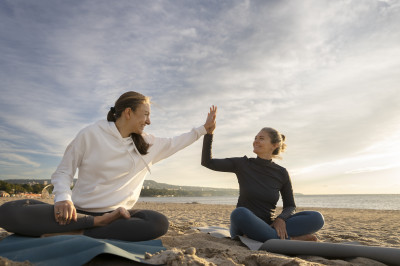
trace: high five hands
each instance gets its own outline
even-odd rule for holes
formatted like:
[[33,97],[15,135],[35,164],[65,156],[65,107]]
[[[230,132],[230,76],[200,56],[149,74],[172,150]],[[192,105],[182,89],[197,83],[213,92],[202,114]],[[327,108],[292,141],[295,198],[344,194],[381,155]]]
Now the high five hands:
[[216,120],[217,106],[212,105],[212,107],[210,107],[210,111],[207,116],[206,122],[205,122],[204,126],[207,132],[207,134],[213,134],[214,131],[216,127]]

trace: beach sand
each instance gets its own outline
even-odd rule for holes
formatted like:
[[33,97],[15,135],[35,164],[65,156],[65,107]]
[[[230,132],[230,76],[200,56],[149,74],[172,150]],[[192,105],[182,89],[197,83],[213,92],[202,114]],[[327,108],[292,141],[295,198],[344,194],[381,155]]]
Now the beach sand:
[[[229,216],[234,207],[230,205],[211,205],[192,203],[183,204],[163,203],[154,203],[140,202],[135,207],[139,209],[149,209],[158,211],[164,214],[169,218],[170,226],[168,233],[160,238],[167,250],[159,254],[150,256],[149,262],[158,262],[170,265],[384,265],[376,261],[365,258],[355,258],[344,260],[337,260],[318,257],[290,257],[278,254],[269,253],[265,251],[251,251],[239,241],[226,238],[220,239],[198,231],[192,227],[213,226],[219,226],[229,228]],[[400,217],[400,211],[347,209],[299,208],[297,211],[310,210],[320,211],[325,216],[325,227],[316,234],[320,241],[337,243],[344,242],[358,242],[364,245],[400,248],[400,232],[398,228]],[[131,265],[128,260],[116,258],[107,258],[100,256],[93,259],[88,265]],[[0,265],[30,265],[26,262],[22,263],[11,262],[0,257]],[[6,237],[9,233],[0,228],[0,239]],[[1,198],[0,204],[11,199]],[[281,209],[276,212],[280,213]]]

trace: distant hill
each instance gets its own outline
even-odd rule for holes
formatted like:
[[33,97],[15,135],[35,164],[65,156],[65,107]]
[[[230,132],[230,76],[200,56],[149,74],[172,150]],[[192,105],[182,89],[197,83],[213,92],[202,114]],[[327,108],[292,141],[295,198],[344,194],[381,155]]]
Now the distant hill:
[[2,180],[2,181],[13,184],[33,184],[37,183],[40,184],[44,184],[46,181],[48,185],[49,183],[50,185],[51,181],[50,179],[5,179],[7,180]]
[[[143,184],[144,188],[155,189],[179,190],[192,191],[217,191],[229,193],[229,194],[234,193],[238,193],[238,189],[216,188],[209,187],[187,186],[182,186],[172,185],[164,183],[159,183],[153,180],[145,180]],[[45,181],[48,184],[52,183],[50,179],[8,179],[6,180],[2,180],[8,183],[17,184],[36,184],[34,183],[44,184]],[[74,182],[76,181],[75,179]]]
[[164,189],[179,190],[194,191],[217,191],[234,192],[238,192],[238,189],[218,188],[207,187],[189,186],[182,186],[172,185],[164,183],[159,183],[153,180],[145,180],[143,185],[145,188],[148,187],[154,189]]
[[[205,192],[200,194],[209,195],[239,195],[239,189],[219,188],[206,187],[192,186],[182,186],[172,185],[164,183],[159,183],[153,180],[145,180],[143,185],[144,189],[159,190],[174,190],[178,191],[178,190],[190,192]],[[46,184],[50,184],[52,180],[48,179],[9,179],[5,180],[2,180],[8,183],[17,184]],[[295,193],[295,195],[304,195],[301,193]],[[193,193],[197,195],[199,193]],[[77,180],[75,178],[74,182]]]

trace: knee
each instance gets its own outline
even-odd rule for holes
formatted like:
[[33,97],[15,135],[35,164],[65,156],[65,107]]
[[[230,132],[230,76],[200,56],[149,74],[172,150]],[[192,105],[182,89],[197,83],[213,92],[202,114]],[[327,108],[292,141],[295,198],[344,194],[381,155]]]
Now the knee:
[[151,224],[152,224],[153,234],[152,238],[154,239],[164,235],[167,233],[169,226],[169,222],[166,216],[160,213],[153,211],[151,215],[152,216],[150,220]]
[[3,205],[0,205],[0,227],[4,227],[4,220],[6,216],[7,218],[7,213],[6,213],[4,205],[8,203],[4,203]]
[[169,223],[168,218],[164,215],[160,213],[159,212],[158,224],[158,228],[159,228],[158,232],[159,236],[161,236],[167,233],[169,227]]
[[5,229],[8,231],[13,231],[14,227],[19,225],[20,220],[15,218],[16,214],[15,202],[11,201],[5,203],[0,206],[0,227]]
[[1,221],[8,217],[12,216],[12,212],[14,208],[14,204],[16,204],[12,201],[8,201],[10,202],[2,203],[4,204],[0,205],[0,224],[1,226]]
[[319,229],[323,228],[325,222],[324,219],[323,215],[320,212],[314,211],[312,213],[311,211],[312,218],[314,225],[316,228],[316,230],[321,230]]
[[239,223],[246,222],[248,219],[249,215],[251,215],[251,211],[248,209],[244,207],[239,207],[232,211],[232,212],[230,216],[231,223],[238,224]]
[[11,210],[13,209],[15,204],[16,204],[16,201],[9,201],[7,202],[6,202],[1,205],[0,206],[0,211],[3,212],[8,212],[6,211]]

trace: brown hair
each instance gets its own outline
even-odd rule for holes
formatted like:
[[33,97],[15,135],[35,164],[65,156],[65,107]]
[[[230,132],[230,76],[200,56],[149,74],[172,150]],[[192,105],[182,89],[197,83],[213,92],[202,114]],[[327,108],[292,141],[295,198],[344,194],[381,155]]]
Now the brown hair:
[[272,154],[274,158],[278,157],[279,159],[279,154],[282,152],[284,152],[287,146],[284,142],[285,142],[285,136],[277,131],[277,130],[272,128],[266,127],[265,127],[261,129],[261,130],[267,133],[269,136],[272,144],[274,144],[278,143],[279,145],[273,152]]
[[[107,120],[111,122],[115,122],[121,115],[123,111],[127,108],[131,108],[133,113],[139,105],[146,103],[150,103],[150,98],[139,93],[133,91],[129,91],[121,95],[115,103],[114,107],[111,107],[107,115]],[[148,153],[149,144],[145,141],[142,135],[134,133],[132,132],[131,137],[134,143],[140,154],[144,155]]]

